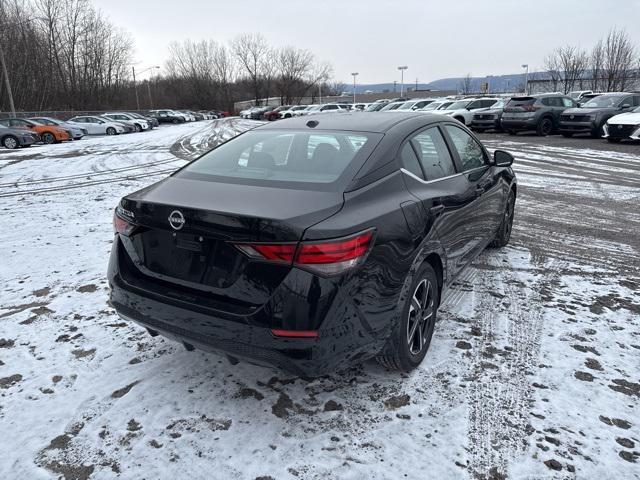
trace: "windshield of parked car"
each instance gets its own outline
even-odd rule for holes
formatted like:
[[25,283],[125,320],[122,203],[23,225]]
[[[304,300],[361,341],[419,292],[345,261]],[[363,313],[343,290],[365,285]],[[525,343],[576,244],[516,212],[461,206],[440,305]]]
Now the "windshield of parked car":
[[411,109],[412,106],[417,102],[413,101],[409,101],[404,103],[397,108],[399,110],[406,110]]
[[597,97],[596,97],[583,104],[581,108],[593,108],[614,107],[618,106],[625,97],[618,95],[602,95]]
[[506,101],[507,100],[501,99],[499,100],[491,106],[489,108],[493,109],[497,109],[504,108]]
[[310,111],[317,111],[321,109],[322,107],[322,105],[319,105],[311,107],[307,110]]
[[448,109],[446,110],[454,110],[463,109],[467,107],[471,102],[471,100],[464,100],[462,101],[458,101],[454,102],[446,108]]
[[343,172],[354,158],[361,152],[368,156],[382,134],[338,131],[289,131],[257,130],[245,133],[221,145],[179,171],[176,175],[196,178],[216,180],[235,179],[257,180],[261,183],[277,181],[322,184],[334,182]]
[[640,113],[640,107],[635,108],[633,111],[632,109],[632,113]]

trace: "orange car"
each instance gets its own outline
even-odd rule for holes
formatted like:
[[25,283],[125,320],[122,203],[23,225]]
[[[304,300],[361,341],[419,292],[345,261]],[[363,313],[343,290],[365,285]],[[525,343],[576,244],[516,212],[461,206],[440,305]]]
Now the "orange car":
[[6,119],[0,119],[0,124],[9,127],[29,130],[38,134],[44,143],[48,144],[71,140],[71,136],[69,132],[63,128],[57,126],[45,125],[29,120],[17,118],[10,118]]

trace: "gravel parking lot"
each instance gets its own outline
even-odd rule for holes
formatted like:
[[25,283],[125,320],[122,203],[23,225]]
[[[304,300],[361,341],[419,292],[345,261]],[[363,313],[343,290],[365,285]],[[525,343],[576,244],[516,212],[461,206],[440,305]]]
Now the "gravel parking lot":
[[597,139],[480,134],[488,148],[513,152],[519,185],[513,236],[507,249],[486,251],[462,277],[442,307],[432,345],[423,364],[408,377],[388,372],[372,361],[338,375],[306,380],[244,363],[232,365],[223,357],[185,349],[118,318],[107,303],[106,266],[112,240],[111,211],[121,196],[156,181],[201,151],[259,122],[234,118],[164,127],[137,135],[89,139],[60,145],[0,152],[0,207],[3,213],[0,318],[0,420],[1,478],[166,478],[311,479],[484,478],[611,478],[639,478],[640,447],[640,144],[610,144]]

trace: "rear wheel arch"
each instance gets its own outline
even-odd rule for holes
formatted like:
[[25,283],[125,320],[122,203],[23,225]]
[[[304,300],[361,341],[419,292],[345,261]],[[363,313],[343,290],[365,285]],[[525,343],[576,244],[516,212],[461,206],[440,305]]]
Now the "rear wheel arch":
[[434,270],[437,276],[438,280],[438,292],[439,290],[438,300],[440,301],[441,296],[443,288],[444,280],[444,266],[441,258],[439,254],[433,252],[428,255],[423,261],[429,263]]

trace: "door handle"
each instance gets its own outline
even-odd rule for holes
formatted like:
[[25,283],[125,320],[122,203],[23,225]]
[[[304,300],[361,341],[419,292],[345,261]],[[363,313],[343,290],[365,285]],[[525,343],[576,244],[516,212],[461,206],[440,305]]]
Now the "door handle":
[[429,212],[434,215],[437,216],[443,212],[445,208],[444,205],[440,204],[434,206],[429,209]]

